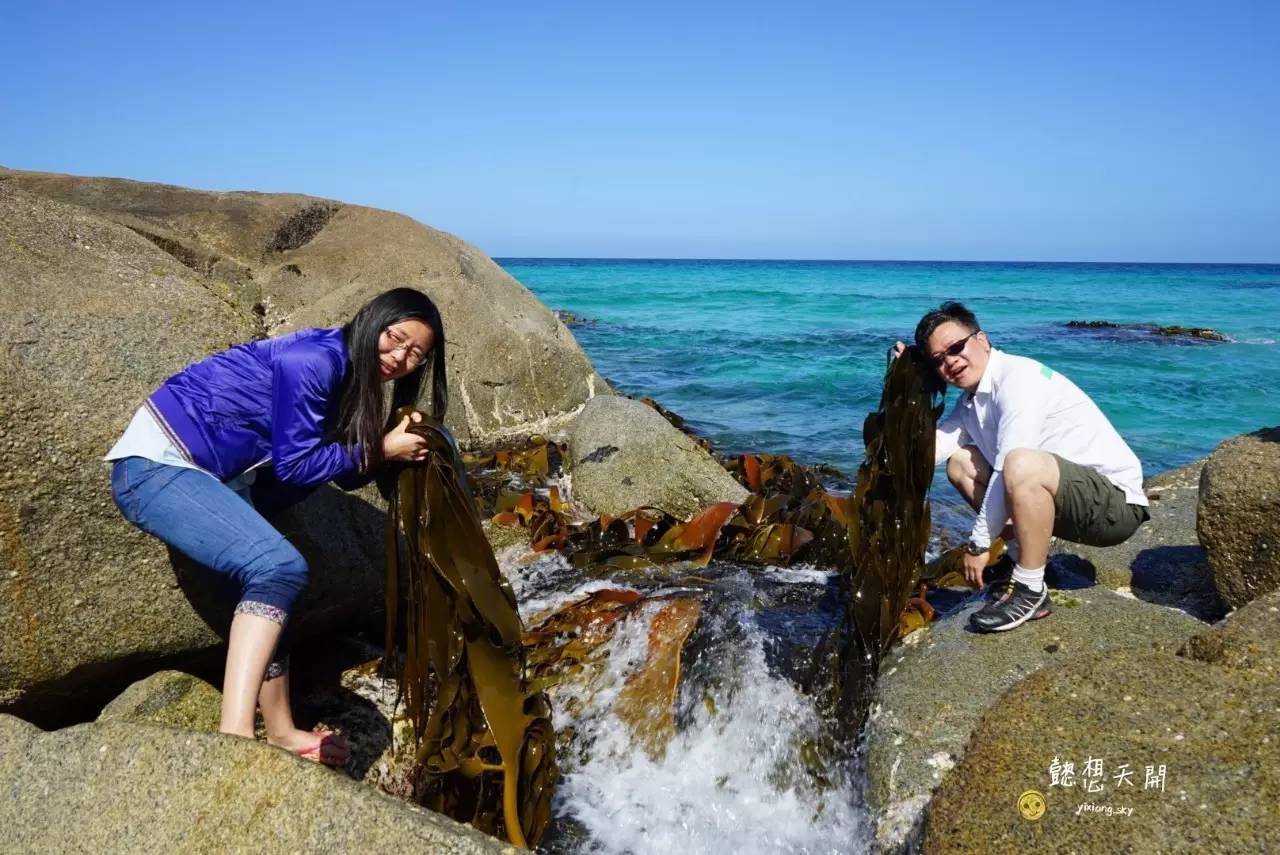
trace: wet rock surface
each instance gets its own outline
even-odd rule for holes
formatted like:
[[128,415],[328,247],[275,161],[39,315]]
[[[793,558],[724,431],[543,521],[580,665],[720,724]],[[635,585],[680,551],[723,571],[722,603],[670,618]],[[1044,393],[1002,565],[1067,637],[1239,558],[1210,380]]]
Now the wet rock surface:
[[1219,445],[1206,461],[1201,477],[1197,528],[1219,593],[1228,607],[1237,608],[1266,593],[1280,589],[1280,427],[1272,427],[1231,439]]
[[1056,540],[1050,562],[1060,571],[1068,571],[1095,579],[1098,584],[1144,601],[1177,608],[1200,620],[1217,620],[1228,610],[1219,597],[1196,530],[1200,475],[1205,460],[1201,460],[1149,479],[1143,484],[1150,501],[1150,520],[1142,525],[1128,541],[1112,547],[1098,547]]
[[[936,791],[929,806],[923,852],[1017,851],[1252,852],[1271,851],[1280,836],[1280,689],[1274,670],[1278,611],[1274,597],[1233,614],[1221,627],[1199,635],[1177,656],[1166,650],[1119,650],[1082,656],[1035,673],[998,699],[978,722],[964,757]],[[1024,819],[1016,806],[1026,790],[1038,790],[1046,805],[1042,819]],[[1072,777],[1062,777],[1067,762],[1073,763]]]
[[[968,629],[968,617],[982,605],[981,598],[950,590],[930,596],[937,606],[949,614],[910,636],[885,657],[867,732],[868,784],[867,799],[877,823],[877,840],[887,850],[895,852],[918,833],[930,795],[959,761],[982,714],[1008,689],[1032,673],[1063,660],[1123,649],[1135,650],[1139,659],[1163,651],[1170,656],[1201,624],[1178,610],[1154,606],[1098,587],[1052,591],[1054,614],[1006,633],[978,634]],[[972,840],[981,840],[981,827],[974,822]],[[1051,588],[1059,580],[1049,576]],[[1064,707],[1064,717],[1075,714]]]
[[517,851],[446,818],[390,798],[316,764],[249,740],[148,724],[115,722],[84,724],[47,734],[19,719],[0,714],[0,775],[6,782],[6,798],[0,800],[0,850],[31,852],[99,852],[250,851],[267,853],[309,851],[496,853]]
[[686,519],[703,508],[718,502],[741,503],[750,494],[687,435],[674,428],[657,411],[638,401],[615,396],[602,396],[591,400],[571,424],[567,467],[570,474],[574,499],[594,514],[620,515],[639,507],[652,506]]

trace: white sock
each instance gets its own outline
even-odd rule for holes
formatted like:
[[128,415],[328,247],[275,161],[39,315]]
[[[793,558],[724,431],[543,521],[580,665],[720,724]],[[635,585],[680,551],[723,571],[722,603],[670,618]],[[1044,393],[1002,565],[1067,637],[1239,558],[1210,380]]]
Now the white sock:
[[1030,588],[1034,591],[1038,592],[1044,590],[1044,576],[1045,566],[1034,568],[1024,568],[1019,564],[1015,564],[1013,575],[1014,580]]
[[1005,541],[1006,551],[1012,561],[1016,564],[1020,557],[1020,547],[1018,542],[1015,538],[1010,538]]

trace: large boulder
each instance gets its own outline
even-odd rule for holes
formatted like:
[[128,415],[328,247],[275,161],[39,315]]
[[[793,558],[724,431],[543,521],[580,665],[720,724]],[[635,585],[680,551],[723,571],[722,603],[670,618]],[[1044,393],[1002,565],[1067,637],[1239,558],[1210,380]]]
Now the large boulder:
[[743,502],[749,494],[710,455],[666,420],[658,411],[639,401],[615,396],[603,396],[592,399],[570,425],[567,466],[574,499],[595,514],[618,515],[642,506],[656,507],[684,519],[717,502]]
[[1226,440],[1210,455],[1202,471],[1197,529],[1222,600],[1231,608],[1239,608],[1264,593],[1280,589],[1280,426]]
[[[1196,530],[1200,478],[1204,459],[1150,478],[1143,484],[1150,502],[1150,518],[1124,543],[1106,548],[1062,541],[1055,541],[1053,562],[1059,566],[1071,567],[1094,577],[1099,584],[1126,595],[1130,594],[1145,601],[1178,608],[1202,620],[1217,620],[1227,612],[1219,596]],[[1086,567],[1073,567],[1076,558],[1085,562]]]
[[515,853],[515,849],[445,817],[389,797],[316,764],[250,740],[146,724],[117,722],[85,724],[47,734],[15,717],[0,715],[0,779],[5,780],[5,798],[0,800],[0,852],[206,852],[249,851],[267,853],[358,851],[364,852]]
[[[983,712],[1014,684],[1040,669],[1076,657],[1127,648],[1146,656],[1162,649],[1172,654],[1201,624],[1180,611],[1148,604],[1095,586],[1084,590],[1051,590],[1055,613],[1009,633],[977,634],[968,629],[968,617],[982,605],[981,597],[972,597],[951,613],[911,635],[884,659],[867,729],[868,801],[876,827],[877,840],[884,851],[897,851],[908,845],[918,833],[932,790],[949,777]],[[934,595],[941,606],[945,595]],[[1077,711],[1063,707],[1068,717]]]
[[400,214],[301,195],[200,191],[154,183],[1,170],[0,181],[42,196],[81,206],[134,231],[189,269],[204,275],[213,291],[246,314],[260,318],[260,334],[273,335],[300,327],[341,325],[366,301],[389,287],[417,287],[436,300],[445,323],[451,396],[450,429],[463,444],[485,443],[516,435],[547,431],[565,422],[587,399],[608,389],[565,326],[524,287],[476,247]]
[[85,683],[97,680],[93,665],[130,656],[158,656],[217,644],[218,636],[194,614],[178,585],[164,546],[126,523],[110,498],[107,469],[101,460],[137,407],[160,381],[190,362],[254,335],[254,322],[211,290],[208,280],[134,232],[80,208],[23,193],[7,181],[0,181],[0,538],[0,708],[21,698],[27,688],[60,679],[81,668]]
[[[156,385],[188,364],[236,343],[306,325],[341,325],[362,302],[394,284],[420,287],[438,300],[446,323],[452,396],[449,423],[463,443],[482,444],[511,433],[544,432],[568,420],[592,394],[608,390],[562,324],[528,292],[476,249],[396,214],[294,195],[202,192],[164,185],[0,170],[0,707],[49,725],[78,720],[137,678],[218,644],[228,615],[206,595],[203,576],[123,520],[109,496],[107,468],[100,459]],[[276,522],[310,561],[311,580],[296,628],[299,634],[369,615],[381,600],[385,514],[371,487],[352,495],[328,486]]]
[[[962,760],[937,789],[929,806],[923,849],[924,853],[994,851],[1129,852],[1271,852],[1280,838],[1280,683],[1276,679],[1277,599],[1238,612],[1176,655],[1166,651],[1118,650],[1083,656],[1035,673],[1000,698],[980,720]],[[1045,806],[1041,818],[1024,818],[1018,806],[1023,793],[1037,791]],[[1067,763],[1073,764],[1072,777],[1062,777]]]

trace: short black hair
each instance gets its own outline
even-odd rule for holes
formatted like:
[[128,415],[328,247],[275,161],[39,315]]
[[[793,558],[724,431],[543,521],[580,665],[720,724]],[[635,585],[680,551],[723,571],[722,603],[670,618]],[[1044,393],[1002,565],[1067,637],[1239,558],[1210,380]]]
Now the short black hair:
[[960,324],[972,334],[981,330],[975,314],[958,301],[943,302],[940,307],[925,314],[917,324],[914,336],[915,342],[921,353],[928,354],[927,342],[932,333],[945,322],[954,322]]

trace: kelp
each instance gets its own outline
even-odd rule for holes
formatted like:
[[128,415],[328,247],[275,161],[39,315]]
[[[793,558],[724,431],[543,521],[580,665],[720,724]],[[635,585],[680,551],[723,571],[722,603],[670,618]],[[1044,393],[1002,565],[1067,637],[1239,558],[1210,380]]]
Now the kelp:
[[[944,551],[936,558],[928,563],[921,576],[921,582],[927,582],[935,588],[967,586],[969,583],[965,580],[963,562],[965,554],[964,546],[956,546]],[[997,538],[991,545],[986,566],[989,567],[996,563],[1005,553],[1005,545],[1003,539]]]
[[[648,627],[646,661],[627,677],[614,704],[615,714],[628,725],[639,747],[653,759],[660,759],[676,729],[675,704],[681,675],[683,646],[700,621],[703,606],[698,599],[670,594],[652,597],[627,589],[603,589],[563,606],[541,620],[523,636],[531,672],[545,688],[572,682],[584,687],[592,685],[606,666],[604,647],[622,622],[633,616],[641,605],[649,603],[659,606]],[[566,710],[573,717],[580,703],[593,692],[571,693]]]
[[675,707],[680,679],[683,646],[697,625],[703,605],[696,599],[683,598],[673,600],[663,606],[653,618],[649,629],[646,661],[637,671],[628,677],[617,699],[615,710],[620,719],[630,725],[633,735],[650,759],[658,760],[665,754],[667,745],[676,730]]
[[[963,563],[966,552],[963,546],[957,546],[945,551],[926,565],[920,577],[917,590],[907,601],[906,606],[899,620],[898,638],[903,638],[928,624],[934,618],[935,612],[926,597],[929,588],[966,587],[970,585],[965,576]],[[1005,546],[1002,539],[997,538],[991,545],[986,566],[991,567],[1004,554]]]
[[867,416],[862,430],[866,456],[858,471],[856,488],[849,501],[847,536],[853,568],[845,576],[849,592],[840,646],[836,705],[841,725],[850,733],[857,733],[864,722],[870,694],[884,652],[897,637],[906,604],[924,569],[924,558],[932,527],[927,493],[933,477],[935,427],[943,407],[938,398],[942,387],[935,373],[914,347],[910,348],[887,368],[879,409]]
[[[814,472],[784,456],[746,454],[724,464],[741,481],[746,470],[757,492],[740,505],[721,503],[706,508],[687,521],[656,508],[642,507],[616,517],[605,514],[582,523],[575,522],[556,485],[542,490],[518,491],[497,487],[483,512],[490,513],[493,524],[526,528],[533,551],[560,550],[578,567],[603,566],[625,569],[648,567],[676,561],[689,561],[704,566],[714,559],[764,565],[787,565],[800,560],[840,569],[848,564],[846,500],[826,492]],[[493,455],[484,461],[500,466]]]
[[647,598],[639,592],[626,589],[607,589],[597,591],[561,607],[541,620],[523,635],[530,676],[543,688],[552,687],[574,678],[583,667],[600,661],[599,650],[612,636],[618,622],[630,615]]
[[850,562],[847,540],[847,500],[828,492],[823,486],[817,468],[804,467],[786,455],[745,454],[725,462],[726,469],[753,494],[742,504],[740,516],[730,520],[730,538],[716,557],[753,563],[788,563],[804,561],[838,569],[846,568]]
[[513,593],[501,575],[485,536],[455,441],[445,428],[424,418],[408,429],[428,441],[429,454],[425,464],[403,467],[394,481],[388,517],[387,627],[386,648],[389,659],[396,651],[400,580],[406,580],[406,649],[400,669],[400,685],[417,742],[416,761],[420,770],[416,795],[421,804],[520,846],[537,845],[548,825],[551,801],[558,774],[549,704],[526,677],[521,623]]

